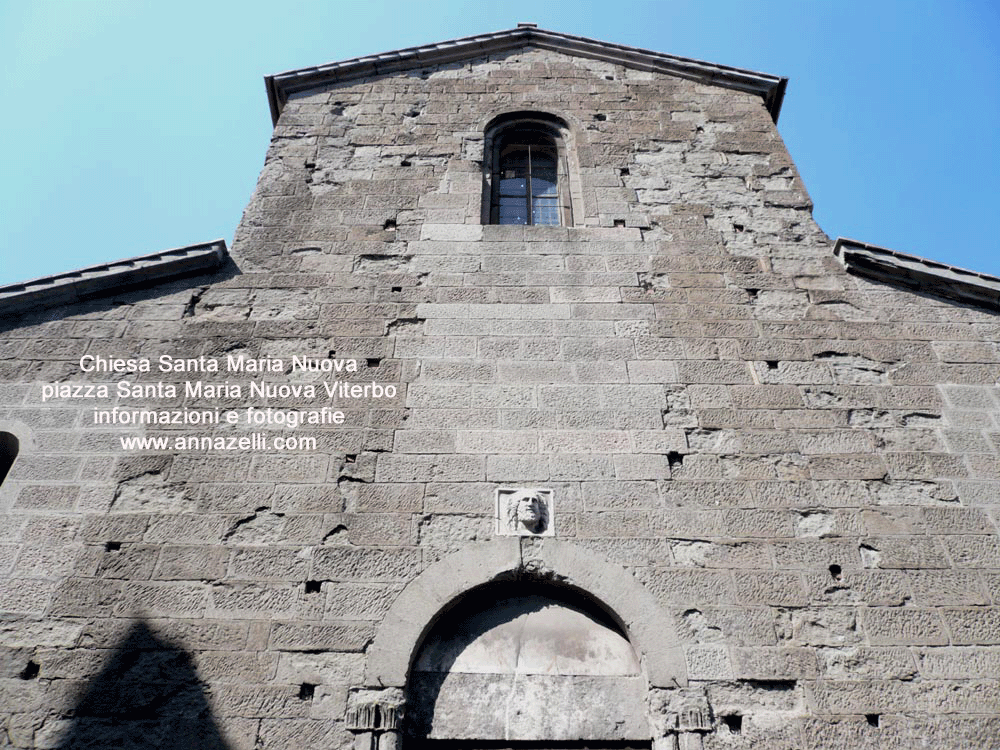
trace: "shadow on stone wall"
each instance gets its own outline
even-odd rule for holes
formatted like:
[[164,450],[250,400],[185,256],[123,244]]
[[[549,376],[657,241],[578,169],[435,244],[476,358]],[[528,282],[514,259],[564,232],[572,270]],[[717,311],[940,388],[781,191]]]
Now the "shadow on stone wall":
[[98,675],[94,677],[74,709],[72,723],[59,748],[63,750],[134,750],[156,748],[160,750],[229,750],[213,717],[204,686],[200,681],[188,654],[182,649],[160,638],[143,622],[136,622]]

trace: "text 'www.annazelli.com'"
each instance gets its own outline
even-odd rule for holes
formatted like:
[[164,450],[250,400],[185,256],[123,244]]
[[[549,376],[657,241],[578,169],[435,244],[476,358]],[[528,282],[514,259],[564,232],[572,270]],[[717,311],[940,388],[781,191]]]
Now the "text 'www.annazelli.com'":
[[256,432],[237,436],[215,436],[193,435],[163,436],[120,436],[121,449],[131,451],[264,451],[268,450],[283,451],[309,451],[317,449],[317,439],[311,436],[269,435],[265,433]]

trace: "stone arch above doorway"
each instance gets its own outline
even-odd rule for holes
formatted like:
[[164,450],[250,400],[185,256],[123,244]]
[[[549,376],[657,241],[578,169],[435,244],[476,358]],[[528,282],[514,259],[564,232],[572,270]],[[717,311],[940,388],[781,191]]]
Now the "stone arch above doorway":
[[616,622],[586,595],[529,575],[518,579],[485,584],[470,591],[438,621],[425,638],[413,664],[406,689],[407,736],[422,747],[426,741],[496,742],[501,741],[635,741],[648,743],[651,733],[646,707],[647,685],[634,650]]
[[625,569],[590,551],[565,541],[554,539],[501,538],[470,546],[430,566],[412,581],[397,598],[380,625],[368,655],[365,681],[367,686],[404,689],[412,663],[431,628],[470,590],[491,582],[526,574],[537,580],[547,580],[585,594],[613,618],[634,649],[650,688],[671,688],[687,684],[685,659],[670,616],[662,609],[654,597]]

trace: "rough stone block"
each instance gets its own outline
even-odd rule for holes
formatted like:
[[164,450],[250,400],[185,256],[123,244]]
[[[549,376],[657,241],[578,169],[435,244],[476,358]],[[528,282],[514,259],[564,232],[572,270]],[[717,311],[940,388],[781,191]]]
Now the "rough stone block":
[[374,636],[374,627],[369,623],[356,622],[328,623],[320,625],[299,624],[292,622],[275,622],[271,627],[269,644],[270,648],[280,651],[304,651],[359,652],[363,650]]
[[937,611],[926,609],[896,608],[869,608],[862,610],[862,621],[870,643],[874,645],[889,645],[912,644],[940,645],[948,642],[948,637]]
[[327,580],[350,581],[401,581],[409,579],[414,571],[420,569],[420,553],[418,549],[396,548],[324,547],[314,550],[312,577]]
[[956,645],[973,645],[977,644],[992,645],[1000,644],[1000,608],[994,607],[981,607],[977,608],[946,609],[942,610],[942,616],[952,636],[952,643]]

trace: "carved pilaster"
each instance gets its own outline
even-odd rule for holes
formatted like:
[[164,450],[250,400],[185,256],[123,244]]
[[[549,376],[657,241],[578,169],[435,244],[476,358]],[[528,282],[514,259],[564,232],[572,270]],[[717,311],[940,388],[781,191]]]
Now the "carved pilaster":
[[385,689],[355,689],[349,694],[347,710],[345,716],[345,727],[356,734],[361,745],[372,750],[397,750],[404,719],[405,702],[403,691],[397,687]]
[[668,690],[655,690],[650,692],[649,703],[651,724],[654,729],[654,747],[658,750],[662,749],[667,750],[700,750],[702,746],[702,735],[714,729],[712,713],[707,696],[703,690],[695,688],[680,688]]

